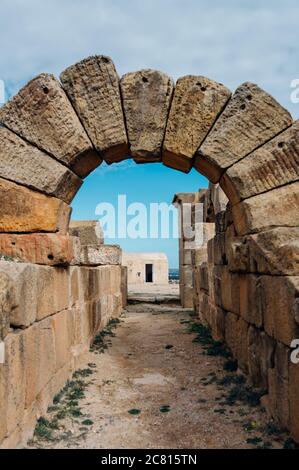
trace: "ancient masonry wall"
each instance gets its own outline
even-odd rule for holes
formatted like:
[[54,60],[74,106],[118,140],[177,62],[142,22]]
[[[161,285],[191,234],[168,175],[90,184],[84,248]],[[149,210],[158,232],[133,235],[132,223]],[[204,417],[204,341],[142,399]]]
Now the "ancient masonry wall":
[[[173,204],[179,209],[179,265],[180,287],[180,297],[181,303],[184,308],[193,308],[194,298],[194,271],[193,266],[207,260],[207,242],[215,235],[215,229],[214,218],[207,213],[211,210],[206,208],[206,204],[202,204],[205,200],[206,190],[202,190],[197,193],[176,193],[173,199]],[[225,199],[225,207],[228,199],[223,195]],[[200,237],[194,237],[194,231]],[[183,207],[188,208],[183,212]],[[205,215],[201,212],[205,210]],[[188,233],[191,228],[192,232]]]
[[[216,235],[207,242],[206,262],[201,259],[193,263],[194,291],[194,306],[202,322],[209,325],[216,340],[225,341],[238,362],[238,366],[248,375],[253,385],[266,389],[268,394],[262,399],[268,410],[281,426],[290,430],[293,438],[299,443],[299,371],[298,364],[293,364],[290,359],[291,351],[290,346],[293,339],[299,338],[299,276],[296,276],[297,252],[297,228],[293,233],[293,239],[290,237],[292,230],[280,226],[257,234],[241,237],[237,237],[229,203],[225,212],[218,207],[215,211],[215,221]],[[211,189],[205,194],[205,206],[211,206]],[[276,250],[272,251],[274,245]]]
[[[32,436],[36,419],[44,413],[54,397],[63,387],[74,371],[78,368],[94,337],[107,323],[113,317],[119,317],[122,310],[124,284],[120,262],[121,254],[119,247],[99,244],[99,240],[88,235],[93,232],[93,225],[82,231],[88,239],[80,245],[80,237],[68,236],[68,246],[73,253],[69,253],[71,260],[70,265],[54,266],[49,264],[57,261],[57,257],[62,248],[55,243],[55,238],[47,242],[53,254],[50,259],[46,256],[48,264],[37,264],[22,262],[18,244],[26,246],[26,242],[14,238],[14,261],[0,261],[0,339],[5,351],[5,363],[0,365],[0,440],[2,448],[13,448]],[[31,235],[26,236],[27,245],[34,247],[41,236],[46,244],[47,234]],[[39,256],[35,249],[35,256]]]

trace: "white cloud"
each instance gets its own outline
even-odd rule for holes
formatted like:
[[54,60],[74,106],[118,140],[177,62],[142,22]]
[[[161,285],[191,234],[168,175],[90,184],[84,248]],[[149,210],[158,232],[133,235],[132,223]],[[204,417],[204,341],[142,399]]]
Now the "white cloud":
[[102,53],[109,55],[113,58],[120,73],[147,67],[162,69],[175,78],[188,73],[205,75],[218,80],[233,88],[242,82],[248,80],[256,82],[276,97],[279,101],[298,115],[298,106],[290,104],[290,83],[293,78],[298,78],[298,50],[296,46],[298,35],[299,4],[297,0],[171,0],[51,0],[47,1],[35,0],[1,0],[0,16],[1,59],[0,78],[6,80],[9,91],[14,92],[31,77],[43,71],[51,72],[57,75],[67,66],[91,54]]
[[94,170],[93,174],[96,175],[96,178],[101,177],[103,177],[109,173],[122,172],[127,170],[136,166],[136,164],[133,159],[129,159],[120,162],[116,164],[112,164],[108,165],[108,164],[104,162],[95,170]]

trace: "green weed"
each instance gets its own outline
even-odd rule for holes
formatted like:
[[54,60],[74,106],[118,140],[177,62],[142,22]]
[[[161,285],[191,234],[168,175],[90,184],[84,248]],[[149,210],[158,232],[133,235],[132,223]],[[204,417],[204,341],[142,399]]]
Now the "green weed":
[[167,413],[171,411],[170,406],[168,405],[162,405],[164,406],[160,407],[160,412],[163,413]]
[[94,424],[92,420],[88,419],[87,419],[83,421],[82,422],[81,424],[85,426],[90,426]]
[[246,403],[251,406],[258,406],[260,403],[260,398],[265,394],[265,390],[254,389],[245,384],[239,384],[241,385],[236,385],[231,388],[228,395],[226,399],[227,404],[232,405],[239,401]]
[[141,411],[140,409],[132,409],[128,410],[128,413],[132,415],[138,415],[142,412]]

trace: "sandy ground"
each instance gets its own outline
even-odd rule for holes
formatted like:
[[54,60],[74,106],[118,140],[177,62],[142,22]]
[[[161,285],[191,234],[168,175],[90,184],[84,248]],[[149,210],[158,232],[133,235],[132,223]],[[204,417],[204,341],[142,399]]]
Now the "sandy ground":
[[143,302],[148,303],[175,303],[180,306],[179,284],[171,283],[165,285],[144,284],[142,285],[129,285],[128,290],[128,298],[129,302],[134,303],[138,303]]
[[160,285],[148,283],[149,284],[130,284],[128,287],[128,292],[129,296],[133,294],[151,294],[172,295],[179,296],[179,284],[177,283],[171,283],[164,285]]
[[[67,399],[62,397],[45,417],[45,425],[40,425],[36,436],[27,447],[58,448],[94,448],[101,449],[130,448],[252,448],[258,446],[282,447],[285,437],[263,431],[269,420],[261,406],[253,407],[246,403],[240,403],[230,406],[224,401],[228,391],[227,387],[217,384],[216,380],[225,376],[223,369],[224,358],[204,355],[203,346],[192,341],[196,335],[187,330],[193,320],[187,312],[177,313],[177,311],[160,314],[157,309],[153,312],[142,313],[140,304],[135,311],[126,312],[120,323],[114,331],[115,337],[107,337],[109,346],[103,353],[90,352],[86,360],[86,369],[92,374],[83,378],[84,392],[78,401],[77,416],[61,413],[58,420],[56,414],[68,407]],[[246,439],[253,439],[255,444],[248,443]]]

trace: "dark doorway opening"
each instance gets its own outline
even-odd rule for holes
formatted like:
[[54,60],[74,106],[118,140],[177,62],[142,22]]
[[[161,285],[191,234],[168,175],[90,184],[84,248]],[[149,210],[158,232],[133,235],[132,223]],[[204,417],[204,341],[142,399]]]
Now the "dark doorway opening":
[[152,283],[153,281],[153,264],[146,264],[145,267],[145,279],[147,283]]

